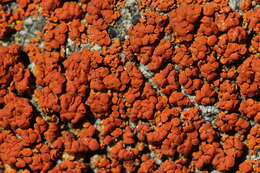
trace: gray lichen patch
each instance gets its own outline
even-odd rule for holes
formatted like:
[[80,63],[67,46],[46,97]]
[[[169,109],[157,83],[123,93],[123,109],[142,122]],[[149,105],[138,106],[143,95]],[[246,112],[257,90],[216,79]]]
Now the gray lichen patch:
[[240,5],[243,0],[229,0],[229,4],[228,2],[230,8],[234,11],[240,11]]
[[35,73],[35,64],[36,63],[32,62],[28,65],[28,67],[31,73],[32,72],[34,75]]
[[37,36],[38,32],[40,32],[45,25],[45,18],[41,15],[40,15],[36,17],[32,16],[29,17],[24,20],[24,26],[22,30],[16,32],[13,36],[15,40],[15,41],[18,45],[23,46],[30,43],[29,40],[35,38],[39,37]]
[[140,16],[140,13],[138,8],[138,4],[136,0],[127,0],[124,7],[121,11],[119,20],[116,23],[113,28],[112,30],[111,27],[108,31],[111,33],[112,32],[117,35],[116,38],[120,38],[122,40],[126,39],[126,37],[128,33],[128,29],[132,26],[136,24],[139,20]]

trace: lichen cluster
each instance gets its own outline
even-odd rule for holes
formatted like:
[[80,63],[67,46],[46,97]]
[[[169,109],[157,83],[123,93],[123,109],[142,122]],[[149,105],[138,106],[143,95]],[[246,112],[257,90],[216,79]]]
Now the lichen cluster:
[[259,0],[228,1],[224,0],[73,0],[0,0],[0,172],[9,173],[48,172],[52,173],[81,172],[114,173],[134,172],[141,173],[164,173],[213,172],[256,173],[260,172],[260,17]]

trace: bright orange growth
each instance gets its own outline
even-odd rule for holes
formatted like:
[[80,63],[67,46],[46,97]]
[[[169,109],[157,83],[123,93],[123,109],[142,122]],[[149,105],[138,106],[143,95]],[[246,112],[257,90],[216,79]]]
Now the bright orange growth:
[[[212,0],[139,0],[134,2],[127,0],[85,0],[75,1],[53,0],[0,0],[0,95],[0,172],[48,172],[53,173],[62,172],[86,172],[109,173],[132,172],[143,173],[202,172],[221,171],[241,173],[260,173],[259,151],[260,147],[260,35],[260,15],[259,0],[243,0],[236,8],[230,1]],[[38,19],[43,26],[37,34],[30,30],[37,25]]]

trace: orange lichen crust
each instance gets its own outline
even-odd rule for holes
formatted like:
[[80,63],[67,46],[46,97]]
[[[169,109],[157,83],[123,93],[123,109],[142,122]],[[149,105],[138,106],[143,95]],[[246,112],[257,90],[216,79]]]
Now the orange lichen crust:
[[63,0],[0,0],[0,173],[19,172],[25,173],[34,172],[66,173],[71,172],[122,173],[126,172],[147,173],[174,173],[211,172],[260,173],[260,128],[260,15],[259,0],[244,0],[240,1],[222,0],[84,0],[73,1]]
[[25,94],[30,92],[31,88],[30,82],[29,80],[31,75],[29,69],[27,69],[23,62],[23,59],[27,57],[23,57],[20,55],[21,51],[20,48],[16,45],[10,45],[9,47],[5,47],[1,46],[0,49],[0,104],[4,102],[4,97],[8,92],[9,91],[14,91],[18,93],[19,94]]

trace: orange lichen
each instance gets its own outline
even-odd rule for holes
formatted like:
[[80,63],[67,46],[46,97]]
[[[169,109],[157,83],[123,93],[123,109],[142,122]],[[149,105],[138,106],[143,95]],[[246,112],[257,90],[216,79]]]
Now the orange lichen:
[[133,109],[132,107],[130,114],[130,118],[132,121],[136,121],[138,119],[146,119],[148,120],[153,118],[154,108],[155,110],[155,104],[157,101],[158,100],[154,97],[150,97],[149,99],[141,100],[136,100],[133,105]]
[[48,86],[55,94],[59,94],[62,92],[65,79],[64,75],[61,72],[61,66],[57,64],[61,59],[61,57],[58,52],[50,52],[52,53],[46,52],[42,52],[37,48],[32,47],[30,48],[29,46],[26,48],[29,55],[29,58],[35,63],[34,74],[36,78],[36,85],[43,87]]
[[202,85],[202,80],[198,78],[198,69],[196,68],[190,68],[188,67],[186,68],[182,71],[179,73],[179,83],[184,86],[185,90],[185,92],[189,93],[190,94],[195,92],[193,91],[200,89]]
[[256,150],[258,150],[259,149],[260,137],[259,135],[260,127],[258,124],[256,127],[251,128],[250,132],[247,138],[248,140],[248,146],[252,153],[252,154],[256,154]]
[[1,72],[0,79],[0,103],[3,103],[3,99],[6,94],[7,94],[8,88],[11,84],[11,89],[16,90],[20,93],[22,94],[27,92],[30,90],[29,81],[30,74],[21,61],[22,59],[20,56],[20,48],[16,45],[12,45],[8,47],[0,47],[0,74]]
[[44,87],[46,88],[40,89],[35,90],[34,97],[35,95],[36,100],[40,106],[43,112],[49,113],[48,112],[52,113],[55,112],[59,112],[60,110],[59,100],[58,96],[54,93],[53,92],[49,87]]
[[196,95],[195,100],[198,104],[207,105],[215,103],[216,99],[215,98],[216,93],[211,89],[209,84],[204,84],[201,89],[202,90],[196,91]]
[[[59,20],[66,21],[74,19],[77,19],[81,17],[82,13],[81,7],[76,3],[74,2],[65,2],[61,8],[58,8],[54,11],[55,15]],[[58,0],[57,3],[58,4],[59,4]],[[57,6],[56,3],[55,6]]]
[[193,35],[192,33],[194,29],[194,23],[198,21],[201,14],[201,7],[197,4],[190,4],[182,3],[181,5],[170,13],[170,22],[169,24],[172,29],[174,33],[174,34],[179,41],[190,41],[193,39]]
[[66,33],[68,30],[68,28],[66,24],[65,23],[61,23],[61,24],[57,26],[54,29],[54,26],[50,26],[50,28],[47,28],[46,26],[46,32],[44,28],[45,35],[44,33],[43,36],[43,40],[45,41],[45,45],[44,47],[45,49],[50,51],[51,50],[60,48],[66,41],[67,36]]
[[259,85],[260,87],[259,78],[258,80],[260,72],[258,67],[259,67],[260,62],[260,58],[256,55],[252,55],[249,57],[239,66],[238,71],[239,74],[237,78],[237,81],[240,85],[240,92],[245,96],[250,97],[257,96],[260,94]]
[[134,54],[137,53],[141,55],[136,58],[143,64],[147,64],[150,59],[151,54],[153,49],[154,49],[151,45],[158,41],[159,37],[162,32],[168,16],[164,15],[162,16],[157,13],[150,10],[147,10],[144,15],[146,17],[141,19],[139,23],[129,29],[129,39],[125,40],[124,45],[125,50],[124,50],[126,55],[128,59],[132,59],[135,57]]
[[90,106],[91,112],[92,110],[95,115],[95,116],[99,117],[103,115],[108,115],[110,107],[111,102],[110,101],[111,98],[109,94],[105,93],[91,93],[89,97],[88,98],[86,103]]
[[188,97],[186,97],[183,93],[179,92],[172,92],[172,93],[169,98],[169,102],[171,105],[178,106],[180,107],[191,106],[191,103]]
[[259,109],[260,102],[258,101],[256,101],[252,99],[248,99],[246,100],[241,102],[239,109],[239,111],[247,117],[249,118],[253,118],[255,121],[259,123],[260,121],[260,107]]
[[260,108],[259,101],[260,73],[259,48],[260,32],[259,17],[260,11],[256,0],[243,0],[240,4],[227,0],[141,0],[137,1],[115,0],[83,0],[75,1],[53,0],[0,0],[0,166],[0,172],[78,172],[116,173],[125,172],[150,173],[195,172],[205,173],[215,171],[243,173],[260,172],[259,151]]
[[231,111],[235,109],[239,102],[237,92],[237,87],[236,85],[231,83],[231,81],[227,80],[225,80],[220,86],[220,91],[218,93],[219,100],[218,105],[218,107],[222,109],[227,111]]
[[49,12],[52,10],[53,10],[57,7],[58,7],[62,0],[42,0],[42,3],[41,4],[44,11]]
[[216,122],[215,122],[219,129],[223,132],[238,131],[238,133],[243,134],[245,133],[250,126],[248,122],[242,118],[237,115],[239,114],[234,113],[230,114],[226,114],[223,112],[222,112],[218,114],[218,118],[217,118]]
[[30,104],[28,99],[15,96],[15,95],[16,94],[10,93],[4,97],[4,102],[6,105],[2,108],[4,109],[0,109],[0,126],[6,128],[11,127],[12,129],[21,128],[28,128],[30,124],[30,121],[33,115],[33,110],[31,105]]
[[153,80],[160,88],[162,93],[164,93],[168,95],[174,91],[177,91],[175,90],[179,89],[179,84],[176,80],[178,74],[176,70],[174,70],[172,65],[167,65],[165,68],[158,73],[154,75]]

